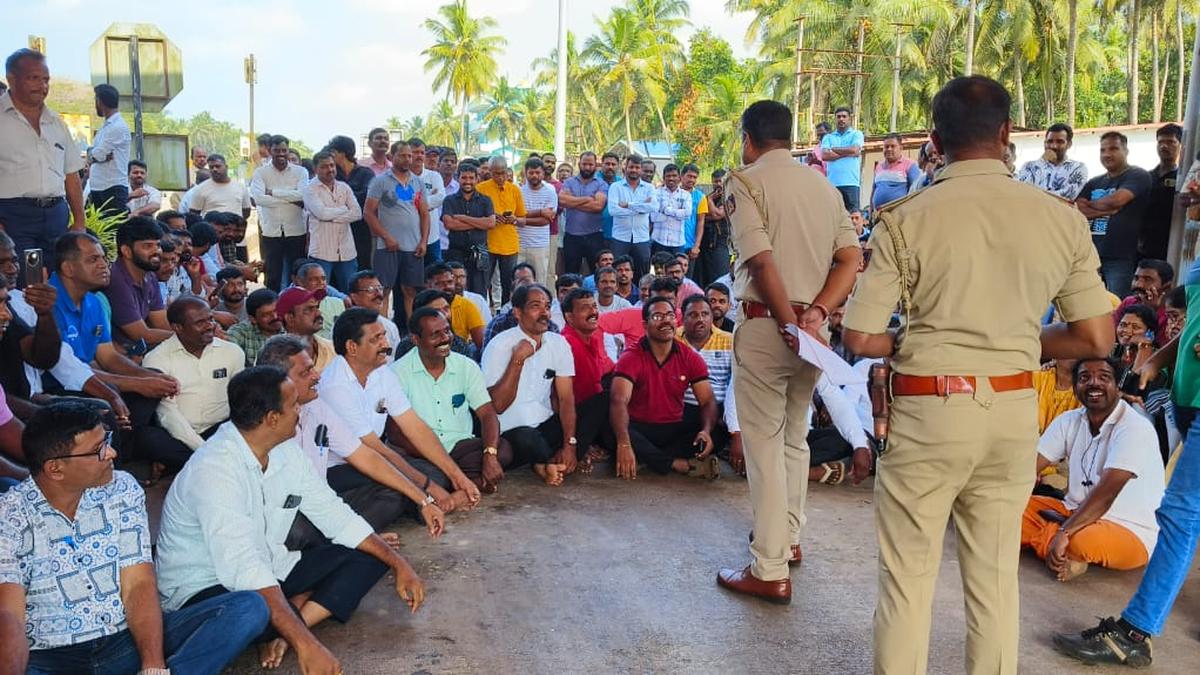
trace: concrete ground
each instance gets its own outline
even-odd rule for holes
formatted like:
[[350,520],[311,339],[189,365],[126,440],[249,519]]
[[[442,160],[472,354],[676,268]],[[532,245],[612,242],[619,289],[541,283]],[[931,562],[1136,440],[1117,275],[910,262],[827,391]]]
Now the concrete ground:
[[[545,488],[524,470],[515,471],[474,513],[450,516],[446,534],[436,542],[411,523],[401,524],[402,550],[428,585],[427,604],[414,616],[405,609],[386,580],[375,587],[347,626],[332,622],[316,629],[317,636],[339,657],[347,673],[757,673],[853,674],[871,671],[871,619],[877,584],[870,486],[812,487],[803,565],[793,571],[793,604],[783,608],[732,594],[714,585],[717,568],[746,564],[750,510],[745,482],[727,473],[716,483],[642,475],[633,484],[611,478],[611,467],[600,466],[595,475],[571,477],[562,489]],[[1118,613],[1137,585],[1141,572],[1118,573],[1095,569],[1066,586],[1053,580],[1040,561],[1027,552],[1022,559],[1022,610],[1021,673],[1110,673],[1077,665],[1054,654],[1048,639],[1051,631],[1091,627],[1098,617]],[[929,673],[963,673],[964,620],[953,535],[949,532],[936,598]],[[1155,641],[1155,673],[1195,673],[1200,655],[1200,574],[1193,573],[1161,638]],[[260,673],[254,654],[247,652],[236,662],[233,673]],[[279,672],[299,673],[295,657],[289,654]]]

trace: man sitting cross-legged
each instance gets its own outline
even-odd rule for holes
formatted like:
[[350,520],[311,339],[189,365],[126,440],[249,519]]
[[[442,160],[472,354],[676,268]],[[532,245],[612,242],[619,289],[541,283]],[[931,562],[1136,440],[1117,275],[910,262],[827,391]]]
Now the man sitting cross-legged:
[[[389,367],[400,380],[416,414],[434,431],[443,448],[465,473],[485,492],[494,493],[504,476],[504,468],[512,464],[512,451],[508,442],[500,437],[500,425],[479,366],[469,358],[451,351],[450,346],[453,335],[449,322],[440,310],[427,306],[415,310],[409,321],[409,335],[417,347]],[[398,432],[394,438],[389,431],[389,440],[412,451],[408,439]],[[473,428],[472,411],[479,421],[480,435],[476,437]]]
[[599,312],[595,291],[577,288],[568,293],[562,301],[566,325],[561,333],[570,346],[574,360],[575,372],[572,381],[576,409],[577,445],[582,471],[589,472],[593,463],[608,459],[615,444],[612,434],[609,414],[610,400],[609,392],[614,364],[606,349],[605,337],[598,324]]
[[[633,349],[626,350],[616,364],[612,387],[610,416],[616,437],[617,476],[628,479],[636,478],[638,460],[642,461],[658,474],[675,472],[711,479],[719,478],[719,469],[711,434],[717,415],[717,407],[708,378],[708,368],[698,353],[676,339],[676,317],[674,304],[670,298],[652,297],[642,307],[646,334]],[[684,419],[684,392],[690,386],[695,393],[700,410],[699,422]]]
[[[518,325],[498,334],[485,345],[482,361],[482,370],[495,408],[499,414],[502,434],[513,446],[516,467],[527,463],[549,485],[560,485],[565,474],[570,473],[577,467],[576,444],[576,414],[572,384],[575,367],[570,347],[561,335],[550,330],[551,293],[544,286],[534,284],[521,286],[513,291],[511,312]],[[551,396],[557,396],[557,414]]]
[[[255,366],[236,375],[228,385],[232,418],[193,457],[175,479],[166,497],[157,547],[159,584],[164,607],[169,610],[193,607],[232,591],[258,591],[270,610],[270,627],[258,637],[260,659],[263,667],[278,667],[289,644],[296,650],[302,672],[340,673],[337,660],[308,629],[331,616],[345,623],[377,580],[391,568],[399,596],[415,611],[424,601],[424,585],[410,566],[318,477],[294,438],[300,414],[298,391],[284,370],[271,366]],[[300,551],[288,551],[283,543],[298,512],[306,515],[331,542]],[[204,649],[212,649],[221,639],[202,642]]]
[[[377,323],[377,313],[356,306],[339,316],[334,328],[335,348],[339,354],[322,376],[319,386],[320,397],[339,413],[363,443],[383,456],[415,484],[434,498],[439,508],[446,514],[460,508],[469,508],[478,503],[480,491],[447,454],[437,437],[412,408],[400,382],[392,371],[386,368],[391,350],[387,345],[384,329]],[[382,441],[389,421],[397,427],[397,435],[402,434],[419,458],[406,459]]]
[[[440,536],[443,526],[443,515],[431,498],[378,453],[365,445],[351,431],[339,412],[318,397],[319,373],[316,369],[303,341],[296,336],[280,335],[267,341],[257,358],[257,364],[275,366],[287,370],[289,378],[296,387],[301,410],[297,432],[299,441],[319,478],[327,483],[353,510],[364,518],[377,532],[389,525],[404,513],[411,499],[413,512],[418,514],[434,537]],[[286,541],[288,550],[302,550],[321,543],[326,539],[309,519],[300,514],[292,525]],[[395,539],[395,534],[381,534],[386,539]]]
[[1032,548],[1062,582],[1083,574],[1091,563],[1122,571],[1145,566],[1155,545],[1158,529],[1155,514],[1165,491],[1164,472],[1153,425],[1121,398],[1117,383],[1122,370],[1113,359],[1089,359],[1078,362],[1073,369],[1075,394],[1084,406],[1062,414],[1052,422],[1038,443],[1038,472],[1065,459],[1069,462],[1069,485],[1065,501],[1043,496],[1032,496],[1022,519],[1021,545]]
[[[714,326],[714,314],[711,303],[706,296],[697,294],[685,299],[681,309],[684,324],[678,330],[678,339],[693,348],[705,362],[708,369],[708,380],[717,408],[717,422],[712,430],[715,452],[721,455],[731,435],[723,422],[723,409],[731,386],[733,335]],[[690,388],[684,392],[684,419],[694,424],[700,418],[702,413],[694,391]]]
[[114,469],[115,450],[110,446],[112,432],[106,429],[96,408],[81,401],[54,401],[32,417],[22,439],[31,476],[0,497],[0,665],[0,672],[42,674],[215,673],[221,671],[267,625],[267,604],[255,593],[233,593],[198,603],[186,609],[163,613],[159,603],[144,492],[131,475]]
[[160,424],[174,437],[194,451],[229,418],[230,411],[226,388],[230,379],[244,368],[245,358],[241,348],[230,342],[215,337],[215,324],[212,311],[205,301],[195,296],[185,296],[176,300],[167,310],[167,320],[174,333],[172,337],[155,347],[144,359],[144,366],[169,375],[179,381],[179,393],[160,401],[157,413]]

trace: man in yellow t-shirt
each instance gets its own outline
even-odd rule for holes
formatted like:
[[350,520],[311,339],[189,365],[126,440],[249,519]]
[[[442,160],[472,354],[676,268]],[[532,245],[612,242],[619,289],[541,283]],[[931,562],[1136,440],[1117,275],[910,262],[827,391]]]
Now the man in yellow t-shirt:
[[525,226],[526,211],[522,194],[518,186],[507,179],[507,163],[504,157],[496,156],[489,160],[490,178],[477,184],[476,191],[492,199],[497,225],[487,233],[488,251],[491,258],[488,279],[492,278],[499,264],[502,295],[500,304],[508,303],[511,295],[513,269],[517,263],[519,250],[519,237],[517,228]]
[[453,270],[444,263],[435,263],[426,267],[424,276],[427,288],[438,290],[452,298],[450,306],[450,322],[452,331],[462,339],[472,341],[478,351],[482,351],[486,323],[476,305],[465,297],[456,294]]

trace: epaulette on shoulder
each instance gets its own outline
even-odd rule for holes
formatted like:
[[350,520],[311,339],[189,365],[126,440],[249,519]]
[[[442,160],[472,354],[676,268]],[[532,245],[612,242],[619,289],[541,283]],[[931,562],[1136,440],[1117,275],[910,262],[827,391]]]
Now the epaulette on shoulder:
[[908,193],[904,196],[886,203],[873,210],[877,213],[893,210],[897,207],[913,199],[928,189],[933,187],[932,184],[913,192]]

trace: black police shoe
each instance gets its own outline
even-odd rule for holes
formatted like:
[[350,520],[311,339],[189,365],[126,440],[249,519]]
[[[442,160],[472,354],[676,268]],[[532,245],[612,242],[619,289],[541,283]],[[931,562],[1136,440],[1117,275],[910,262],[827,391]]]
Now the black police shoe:
[[1135,668],[1144,668],[1152,663],[1152,641],[1134,630],[1123,621],[1110,617],[1101,620],[1098,626],[1076,634],[1055,634],[1052,639],[1056,649],[1061,653],[1089,665],[1102,664],[1113,664],[1124,665]]

